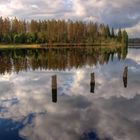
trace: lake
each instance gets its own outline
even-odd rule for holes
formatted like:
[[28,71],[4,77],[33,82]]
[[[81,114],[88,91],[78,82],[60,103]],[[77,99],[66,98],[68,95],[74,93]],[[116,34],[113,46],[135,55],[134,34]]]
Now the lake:
[[[140,49],[129,49],[128,52],[123,50],[117,50],[114,52],[106,50],[82,49],[52,49],[54,50],[46,49],[1,49],[0,52],[0,140],[81,140],[139,140],[140,136],[140,55]],[[128,66],[128,76],[127,81],[124,85],[123,75],[125,66]],[[54,92],[52,89],[52,76],[56,75],[57,88]],[[94,71],[94,77],[95,77],[93,86],[91,83],[91,75]]]

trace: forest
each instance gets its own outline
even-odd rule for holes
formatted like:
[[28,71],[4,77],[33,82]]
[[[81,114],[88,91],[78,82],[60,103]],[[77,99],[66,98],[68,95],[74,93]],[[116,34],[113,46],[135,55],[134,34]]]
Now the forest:
[[107,25],[90,22],[77,21],[67,20],[69,21],[61,20],[33,20],[29,21],[21,20],[17,19],[16,17],[12,19],[0,17],[0,43],[3,44],[42,44],[49,43],[47,44],[60,43],[90,43],[94,44],[109,43],[113,43],[126,44],[127,46],[128,39],[128,35],[126,31],[124,30],[118,29],[117,31]]

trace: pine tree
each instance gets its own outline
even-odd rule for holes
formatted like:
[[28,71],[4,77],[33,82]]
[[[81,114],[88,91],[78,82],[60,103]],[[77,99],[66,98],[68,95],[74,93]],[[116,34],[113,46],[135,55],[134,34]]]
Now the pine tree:
[[122,33],[121,29],[119,29],[117,39],[119,42],[122,42]]
[[106,32],[107,38],[111,36],[110,29],[108,25],[106,27]]
[[127,46],[128,44],[128,35],[126,31],[124,30],[123,29],[122,38],[122,42],[126,44]]
[[112,28],[111,31],[111,37],[114,38],[115,37],[114,28]]

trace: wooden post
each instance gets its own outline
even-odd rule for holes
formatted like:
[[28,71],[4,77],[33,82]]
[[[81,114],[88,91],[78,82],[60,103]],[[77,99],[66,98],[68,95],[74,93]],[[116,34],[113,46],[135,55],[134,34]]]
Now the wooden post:
[[91,77],[90,86],[90,92],[93,93],[94,93],[95,85],[95,77],[94,73],[91,73]]
[[127,83],[128,73],[128,69],[127,65],[124,69],[123,75],[123,79],[124,87],[126,88],[127,87]]
[[54,75],[52,77],[52,102],[56,103],[57,101],[57,77],[58,76]]

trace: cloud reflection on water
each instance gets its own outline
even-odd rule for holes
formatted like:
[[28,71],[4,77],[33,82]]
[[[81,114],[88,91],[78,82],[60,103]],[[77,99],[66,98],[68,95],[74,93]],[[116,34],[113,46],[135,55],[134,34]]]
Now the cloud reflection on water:
[[[140,104],[140,81],[139,77],[140,77],[139,53],[135,53],[135,51],[131,50],[130,53],[125,61],[119,61],[115,58],[113,62],[110,61],[107,65],[105,65],[93,67],[86,66],[78,69],[74,69],[70,71],[65,72],[51,71],[37,71],[21,72],[17,75],[13,74],[5,76],[0,75],[0,118],[9,119],[27,124],[19,131],[20,136],[24,137],[28,140],[60,140],[62,139],[69,140],[73,139],[74,140],[82,139],[84,133],[95,132],[100,140],[104,140],[108,138],[110,140],[133,140],[139,140],[140,134],[140,114],[139,108]],[[58,74],[58,100],[57,104],[52,103],[51,94],[51,75]],[[123,67],[128,65],[129,76],[128,77],[128,88],[124,89],[122,79]],[[90,73],[94,71],[95,73],[96,85],[94,94],[90,93]],[[34,114],[30,122],[25,123],[26,118],[31,114]]]

